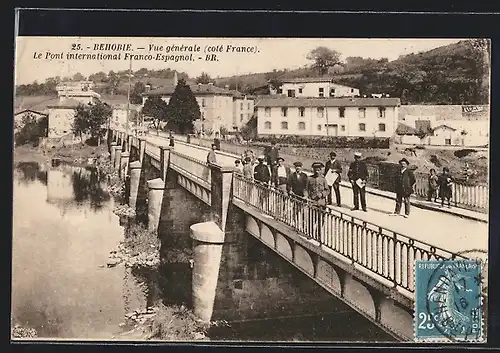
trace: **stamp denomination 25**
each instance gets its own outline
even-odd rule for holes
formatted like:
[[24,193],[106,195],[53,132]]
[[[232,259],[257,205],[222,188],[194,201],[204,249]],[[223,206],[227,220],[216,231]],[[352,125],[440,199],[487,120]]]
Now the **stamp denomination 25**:
[[476,260],[431,260],[427,261],[417,261],[415,265],[415,311],[414,324],[416,341],[425,342],[483,342],[483,322],[481,282],[481,262]]

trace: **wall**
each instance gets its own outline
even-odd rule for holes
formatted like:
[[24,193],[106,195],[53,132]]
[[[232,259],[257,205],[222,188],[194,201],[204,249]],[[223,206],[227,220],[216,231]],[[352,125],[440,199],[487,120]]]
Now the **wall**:
[[[287,112],[287,117],[281,117],[281,107],[270,107],[270,116],[266,116],[265,107],[259,107],[257,112],[258,116],[258,135],[264,135],[268,134],[281,135],[326,136],[352,136],[375,137],[388,137],[392,136],[395,130],[396,126],[397,107],[386,107],[384,118],[378,117],[378,107],[366,107],[365,118],[360,117],[358,107],[345,107],[345,117],[339,117],[339,107],[330,107],[324,108],[323,118],[318,115],[318,107],[304,107],[304,117],[300,117],[298,107],[288,107]],[[365,131],[359,131],[359,123],[365,123]],[[265,121],[271,122],[271,129],[265,129]],[[288,122],[288,129],[284,130],[281,125],[282,122]],[[385,131],[379,131],[379,124],[385,124]],[[331,126],[327,133],[325,123]],[[299,123],[303,123],[306,125],[301,130]],[[337,126],[336,130],[333,125]]]
[[462,105],[401,105],[399,112],[399,119],[404,120],[405,116],[409,115],[418,116],[435,116],[437,120],[450,120],[467,118],[470,120],[489,120],[489,106],[476,106],[483,108],[483,111],[471,114],[462,114]]
[[[288,90],[295,90],[295,97],[320,97],[319,92],[319,88],[323,88],[324,93],[323,97],[339,97],[354,96],[359,95],[359,89],[344,86],[327,82],[302,82],[298,83],[283,83],[282,87],[282,94],[288,95]],[[334,95],[330,95],[330,89],[335,89]],[[300,88],[302,88],[302,93],[298,93]]]
[[74,119],[74,109],[62,108],[51,108],[49,112],[49,127],[48,138],[57,138],[72,132],[72,123]]
[[234,112],[231,127],[236,126],[239,130],[248,121],[253,114],[254,108],[254,99],[235,98],[233,103],[234,105]]

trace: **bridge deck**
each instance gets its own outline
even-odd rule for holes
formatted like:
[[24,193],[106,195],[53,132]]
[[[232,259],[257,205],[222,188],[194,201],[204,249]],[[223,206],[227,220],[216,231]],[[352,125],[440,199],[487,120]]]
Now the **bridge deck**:
[[[347,187],[341,187],[342,207],[330,206],[338,211],[365,221],[390,229],[419,241],[425,242],[452,252],[457,252],[475,249],[488,250],[488,223],[460,216],[451,212],[445,207],[438,212],[431,208],[424,209],[412,206],[410,218],[388,216],[394,211],[395,201],[386,197],[367,193],[367,202],[368,212],[351,211],[352,203],[352,190]],[[164,136],[147,135],[147,140],[158,145],[167,145],[168,143]],[[193,157],[204,161],[206,157],[206,149],[201,148]],[[176,143],[173,149],[181,153],[186,153],[184,145]]]

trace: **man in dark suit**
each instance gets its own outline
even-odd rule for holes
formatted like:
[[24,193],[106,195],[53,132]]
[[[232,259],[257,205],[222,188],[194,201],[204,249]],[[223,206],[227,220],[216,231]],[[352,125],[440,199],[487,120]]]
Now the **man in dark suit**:
[[294,165],[295,169],[294,172],[290,173],[287,184],[287,192],[292,195],[295,195],[302,198],[307,198],[307,185],[308,177],[302,170],[302,162],[295,162]]
[[269,213],[269,186],[271,178],[270,172],[268,166],[264,162],[264,156],[258,156],[258,164],[254,168],[254,179],[260,187],[257,187],[257,192],[260,205],[265,211]]
[[365,188],[368,177],[368,172],[367,167],[365,162],[361,161],[361,156],[362,156],[360,152],[354,152],[354,161],[350,165],[348,173],[348,177],[351,183],[353,191],[353,196],[354,208],[351,210],[359,210],[359,202],[361,201],[362,210],[366,213],[366,192]]
[[[341,178],[340,177],[342,170],[342,166],[340,162],[336,158],[336,153],[331,151],[330,156],[330,160],[327,161],[325,165],[324,175],[325,177],[330,173],[334,173],[338,174],[338,178],[332,183],[328,183],[329,187],[333,187],[333,191],[335,192],[336,202],[337,206],[341,206],[340,183]],[[328,204],[332,204],[332,194],[331,191],[327,199]],[[329,181],[329,179],[326,180]]]
[[293,201],[291,203],[293,218],[292,222],[293,226],[299,228],[304,222],[303,204],[305,206],[305,200],[308,196],[307,187],[308,181],[308,177],[302,170],[302,162],[295,162],[294,165],[295,169],[289,176],[287,184],[287,191],[290,196],[292,200],[300,200],[299,202]]
[[268,157],[267,160],[268,164],[271,168],[277,163],[279,156],[279,152],[275,142],[273,140],[272,145],[272,146],[268,153]]
[[396,204],[394,214],[390,214],[395,216],[400,214],[402,204],[404,201],[405,209],[405,213],[404,217],[408,218],[410,211],[410,197],[413,192],[413,187],[416,182],[415,176],[412,171],[408,169],[409,163],[407,159],[403,158],[398,162],[401,166],[401,170],[396,177],[395,181],[396,197]]

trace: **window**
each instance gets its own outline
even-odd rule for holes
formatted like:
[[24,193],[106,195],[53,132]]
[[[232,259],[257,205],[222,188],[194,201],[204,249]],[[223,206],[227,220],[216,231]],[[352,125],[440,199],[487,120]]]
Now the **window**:
[[282,122],[281,123],[281,129],[283,130],[287,130],[288,128],[288,122],[284,121]]
[[303,88],[300,88],[298,89],[299,93],[303,93]]
[[351,89],[351,93],[354,93],[354,89]]
[[270,107],[266,107],[265,110],[265,115],[266,117],[270,117],[271,115],[271,109]]
[[359,131],[366,131],[366,125],[364,123],[360,123],[359,126]]
[[295,97],[295,90],[288,90],[288,97],[293,97],[291,98]]
[[281,116],[286,117],[287,115],[287,107],[282,107],[281,110]]
[[359,108],[358,110],[358,114],[359,118],[365,118],[366,116],[366,108]]
[[319,97],[324,97],[324,88],[320,87],[319,90]]
[[251,105],[249,101],[247,104],[247,110],[251,110]]
[[330,96],[335,96],[335,88],[332,88],[330,91]]
[[240,110],[243,110],[243,103],[240,103]]
[[322,130],[322,125],[318,124],[317,126],[317,130],[320,131]]
[[202,98],[202,107],[205,107],[205,100],[206,99]]
[[324,114],[324,108],[322,107],[318,107],[317,110],[317,114],[319,118],[323,118]]
[[299,112],[299,115],[300,117],[304,117],[305,115],[305,109],[304,107],[300,107],[298,108]]
[[280,94],[282,94],[282,88],[278,88],[280,89],[277,89],[277,93]]
[[385,110],[387,110],[383,107],[379,107],[378,110],[378,114],[379,118],[385,118]]
[[270,128],[271,130],[271,122],[267,121],[264,123],[264,128],[269,130]]
[[345,125],[341,125],[341,131],[345,131]]
[[445,145],[451,145],[451,139],[445,139]]
[[242,112],[240,115],[240,119],[241,123],[243,120],[243,116],[244,116]]
[[341,118],[345,118],[345,109],[344,107],[340,107],[339,110],[339,117]]
[[204,121],[205,119],[204,112],[201,112],[201,120]]
[[299,122],[298,125],[298,129],[301,130],[305,130],[306,127],[304,122]]
[[384,132],[386,131],[386,125],[382,123],[378,125],[379,127],[379,131]]

